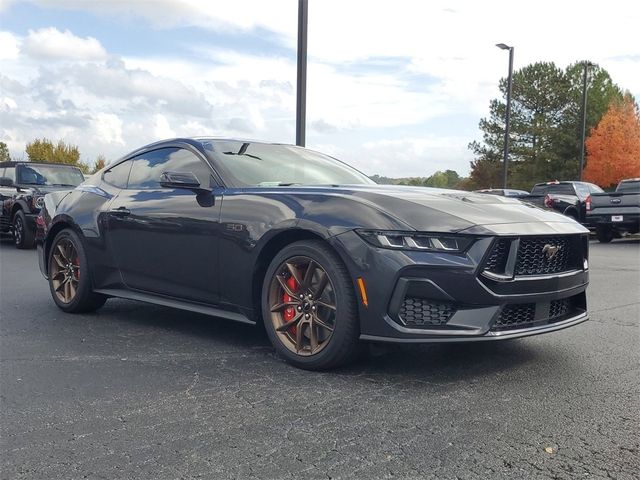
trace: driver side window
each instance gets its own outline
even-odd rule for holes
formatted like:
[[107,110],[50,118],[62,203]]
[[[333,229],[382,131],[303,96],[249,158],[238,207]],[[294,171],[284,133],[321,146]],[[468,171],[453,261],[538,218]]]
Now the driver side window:
[[161,188],[160,183],[160,178],[163,172],[190,172],[195,175],[203,188],[210,188],[214,185],[212,177],[212,172],[208,165],[201,159],[193,153],[188,150],[180,148],[164,148],[142,154],[134,158],[133,166],[130,173],[128,185],[128,189],[152,189]]

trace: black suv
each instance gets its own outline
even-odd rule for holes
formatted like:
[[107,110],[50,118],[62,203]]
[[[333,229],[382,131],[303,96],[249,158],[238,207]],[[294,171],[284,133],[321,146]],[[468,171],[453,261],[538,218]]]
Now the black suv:
[[74,188],[85,180],[80,168],[69,165],[34,162],[0,162],[0,232],[5,233],[12,232],[17,248],[26,249],[35,247],[35,240],[36,218],[43,203],[44,195],[53,191]]

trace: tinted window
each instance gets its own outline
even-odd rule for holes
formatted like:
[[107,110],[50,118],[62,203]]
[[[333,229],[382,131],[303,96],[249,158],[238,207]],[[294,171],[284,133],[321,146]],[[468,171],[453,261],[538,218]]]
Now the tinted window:
[[18,178],[17,183],[23,184],[34,185],[61,186],[71,186],[75,187],[84,181],[84,177],[80,170],[76,167],[64,165],[50,165],[28,164],[22,164],[17,167],[16,173]]
[[532,195],[541,195],[546,194],[547,190],[547,185],[538,185],[534,186],[531,192]]
[[143,154],[134,158],[134,164],[130,174],[128,188],[135,189],[142,189],[161,188],[159,183],[162,172],[179,172],[184,173],[189,172],[195,175],[203,188],[209,188],[212,186],[211,175],[211,169],[199,158],[193,153],[185,149],[175,148],[165,148]]
[[128,160],[113,167],[108,170],[104,173],[103,178],[106,182],[114,186],[121,188],[126,188],[132,163],[132,160]]
[[574,195],[575,193],[574,188],[572,184],[553,184],[548,186],[548,193],[564,195]]
[[15,167],[7,167],[2,175],[4,177],[9,178],[13,181],[15,181]]
[[616,191],[629,192],[640,192],[640,181],[629,181],[627,182],[621,182],[616,189]]

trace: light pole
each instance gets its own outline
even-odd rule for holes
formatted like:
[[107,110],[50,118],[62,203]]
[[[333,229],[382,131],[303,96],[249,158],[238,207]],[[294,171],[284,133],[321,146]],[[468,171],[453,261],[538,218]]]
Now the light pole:
[[513,65],[514,47],[510,47],[503,43],[495,44],[500,49],[509,51],[509,66],[507,88],[506,110],[505,127],[504,152],[503,167],[503,189],[507,188],[508,157],[509,153],[510,118],[511,102],[512,85]]
[[308,13],[308,0],[299,0],[298,11],[298,35],[297,58],[297,79],[296,102],[296,145],[304,147],[305,143],[306,117],[306,89],[307,67],[307,35]]
[[583,81],[582,104],[582,127],[581,146],[581,150],[579,172],[579,180],[582,181],[583,171],[584,167],[585,149],[586,122],[587,112],[587,86],[588,68],[595,66],[592,62],[587,61],[583,63]]

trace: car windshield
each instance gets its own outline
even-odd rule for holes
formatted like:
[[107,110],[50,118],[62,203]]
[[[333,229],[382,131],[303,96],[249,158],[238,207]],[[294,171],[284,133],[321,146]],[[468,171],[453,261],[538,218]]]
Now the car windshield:
[[84,181],[83,175],[79,169],[73,166],[61,165],[19,165],[17,171],[18,183],[23,184],[49,186],[71,186],[75,187]]
[[375,184],[367,176],[346,164],[328,156],[296,146],[267,144],[261,143],[234,141],[202,141],[204,147],[212,152],[220,167],[238,186],[254,186],[261,187],[303,185],[334,185],[357,184]]

